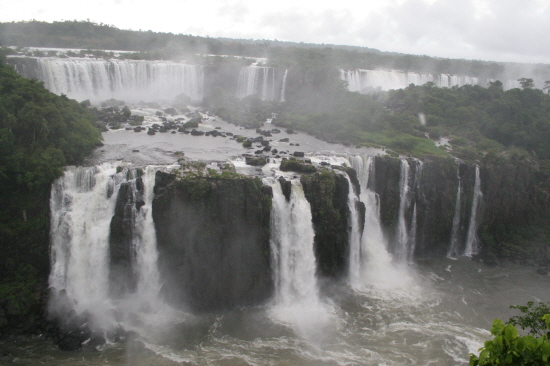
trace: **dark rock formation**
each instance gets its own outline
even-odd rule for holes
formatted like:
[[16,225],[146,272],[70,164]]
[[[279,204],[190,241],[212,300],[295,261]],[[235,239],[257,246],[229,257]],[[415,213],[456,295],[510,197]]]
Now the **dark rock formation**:
[[270,298],[273,288],[270,261],[269,224],[272,192],[259,179],[246,177],[238,179],[209,179],[205,178],[176,180],[173,175],[157,172],[153,213],[158,243],[160,272],[165,283],[162,289],[163,296],[172,304],[200,311],[210,311],[259,304]]
[[293,171],[303,173],[312,173],[318,170],[310,163],[292,158],[290,159],[284,159],[281,161],[280,168],[281,171]]
[[325,277],[338,278],[342,277],[347,273],[349,253],[349,210],[347,202],[348,198],[348,183],[345,176],[328,169],[324,169],[314,174],[301,176],[301,182],[304,189],[305,195],[311,206],[312,218],[315,234],[314,243],[318,274]]
[[109,247],[110,253],[110,270],[109,274],[111,295],[115,297],[120,297],[126,293],[135,291],[137,279],[134,272],[135,256],[134,231],[136,215],[144,203],[142,198],[143,184],[141,177],[138,177],[135,182],[130,182],[122,183],[119,189],[115,207],[115,213],[111,220],[110,227]]

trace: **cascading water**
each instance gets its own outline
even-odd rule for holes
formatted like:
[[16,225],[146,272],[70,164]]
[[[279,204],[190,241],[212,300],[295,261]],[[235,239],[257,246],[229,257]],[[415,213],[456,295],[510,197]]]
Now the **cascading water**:
[[190,97],[193,102],[202,102],[204,83],[203,68],[199,65],[191,65],[179,62],[163,61],[123,60],[109,60],[78,58],[32,58],[32,66],[27,58],[12,57],[10,61],[19,73],[26,77],[34,77],[44,82],[47,89],[57,94],[63,94],[78,100],[90,99],[95,100],[104,100],[110,98],[115,98],[127,101],[138,101],[151,98],[168,100],[172,101],[178,94],[184,94]]
[[349,240],[350,246],[349,269],[349,280],[352,287],[357,286],[361,281],[361,258],[362,254],[361,245],[361,239],[362,231],[360,227],[359,214],[357,207],[358,196],[355,192],[350,178],[346,175],[349,190],[348,195],[348,205],[350,213],[350,227]]
[[311,211],[310,206],[306,199],[300,182],[296,180],[291,180],[292,186],[290,201],[287,202],[279,182],[268,177],[268,184],[273,188],[273,198],[271,224],[271,244],[275,283],[275,300],[277,304],[290,305],[297,303],[319,303],[319,298],[315,274],[316,264],[313,248],[314,233],[311,218]]
[[380,212],[378,196],[373,190],[369,188],[369,180],[374,174],[374,166],[372,157],[362,156],[351,156],[349,159],[352,167],[356,170],[360,187],[359,199],[365,206],[365,221],[361,233],[361,237],[360,246],[350,245],[350,269],[349,273],[350,285],[356,290],[360,289],[365,285],[372,285],[380,287],[393,286],[400,282],[403,277],[397,275],[392,264],[392,258],[387,249],[387,243],[383,233],[380,218]]
[[458,171],[457,170],[458,185],[455,203],[455,209],[453,219],[450,244],[447,254],[447,258],[456,258],[459,256],[458,249],[458,237],[460,225],[461,200],[462,190],[462,181]]
[[437,87],[447,87],[479,84],[478,78],[465,76],[461,76],[441,74],[435,76],[431,74],[423,73],[405,72],[394,70],[372,70],[356,69],[354,70],[340,70],[340,78],[348,83],[348,91],[366,92],[379,88],[382,90],[399,89],[406,88],[409,84],[422,85],[428,82],[434,82]]
[[285,96],[286,90],[286,84],[288,72],[288,69],[286,69],[284,74],[282,84],[281,91],[280,102],[285,102],[286,94]]
[[247,96],[257,94],[263,101],[270,101],[275,99],[275,70],[269,67],[251,66],[247,66],[242,68],[239,74],[236,95],[239,98],[243,98]]
[[478,254],[479,250],[479,240],[477,236],[477,231],[479,224],[478,215],[483,194],[482,194],[481,190],[480,171],[479,166],[476,165],[475,174],[475,180],[474,191],[472,201],[472,205],[470,217],[465,248],[463,255],[469,257]]
[[313,249],[314,234],[310,205],[305,197],[302,186],[299,180],[291,180],[291,194],[288,202],[285,197],[279,181],[273,178],[265,178],[264,182],[272,187],[273,193],[270,228],[271,234],[272,265],[274,277],[275,289],[274,304],[271,311],[272,318],[285,324],[292,326],[299,335],[312,340],[323,336],[321,329],[327,326],[332,320],[329,308],[320,299],[316,276],[316,261]]
[[394,254],[397,261],[403,261],[408,260],[410,251],[409,225],[407,225],[406,213],[409,209],[411,204],[411,194],[409,182],[410,170],[409,162],[405,159],[401,159],[400,162],[401,169],[400,176],[400,204],[398,214],[398,218]]
[[[147,167],[142,177],[138,178],[138,171],[124,168],[116,164],[107,163],[94,167],[68,167],[64,175],[53,184],[51,198],[51,272],[49,280],[50,286],[54,291],[49,309],[55,313],[60,308],[67,307],[67,299],[77,314],[90,314],[90,328],[98,330],[110,330],[123,322],[126,328],[132,326],[131,318],[144,311],[153,315],[158,312],[162,301],[158,299],[159,277],[157,266],[156,238],[151,212],[155,172],[154,167]],[[110,276],[111,254],[109,246],[113,218],[120,190],[125,183],[130,187],[131,206],[126,204],[131,213],[124,215],[125,224],[132,226],[129,248],[123,250],[129,251],[128,260],[131,271],[135,276],[137,284],[132,292],[114,293]],[[136,184],[138,179],[143,183]],[[144,318],[139,321],[144,324]]]

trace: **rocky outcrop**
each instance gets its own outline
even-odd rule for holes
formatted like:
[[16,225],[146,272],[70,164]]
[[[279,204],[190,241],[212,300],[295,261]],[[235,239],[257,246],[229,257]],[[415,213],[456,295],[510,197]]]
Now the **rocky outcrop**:
[[200,311],[210,311],[259,304],[269,299],[273,289],[270,259],[269,226],[272,191],[257,178],[245,177],[233,179],[211,178],[177,178],[173,175],[157,172],[153,210],[159,254],[159,269],[164,282],[162,294],[171,304]]
[[311,205],[312,219],[315,232],[314,245],[318,275],[334,278],[339,278],[347,274],[349,251],[349,210],[347,202],[349,189],[347,180],[345,176],[328,169],[322,169],[318,172],[310,175],[302,175],[301,180],[306,198]]
[[116,298],[135,291],[137,280],[133,266],[135,261],[134,231],[136,215],[144,203],[142,199],[143,191],[143,183],[140,176],[135,181],[131,181],[121,184],[118,193],[115,208],[115,212],[110,224],[109,248],[110,252],[109,273],[111,296]]

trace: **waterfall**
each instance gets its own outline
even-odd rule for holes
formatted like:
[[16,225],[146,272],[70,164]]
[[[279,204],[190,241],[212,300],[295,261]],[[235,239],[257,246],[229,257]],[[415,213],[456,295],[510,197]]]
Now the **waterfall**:
[[348,83],[348,90],[364,93],[379,88],[382,90],[399,89],[406,88],[409,84],[422,85],[432,81],[437,87],[447,87],[479,84],[479,79],[474,77],[441,74],[437,75],[426,73],[404,72],[396,70],[372,70],[356,69],[354,70],[340,70],[340,78]]
[[156,245],[156,234],[152,214],[152,203],[154,196],[153,192],[155,183],[156,168],[152,166],[147,166],[144,172],[143,180],[144,190],[143,198],[144,204],[140,209],[141,214],[137,216],[136,223],[136,242],[137,262],[138,284],[137,292],[141,300],[148,303],[154,302],[158,302],[158,292],[160,288],[160,282],[157,264],[158,256]]
[[[108,330],[126,319],[145,309],[150,312],[158,302],[159,276],[157,268],[156,239],[151,211],[155,172],[154,167],[148,167],[140,179],[138,170],[130,170],[117,164],[106,163],[95,167],[67,167],[64,176],[53,182],[51,198],[51,269],[49,281],[50,286],[55,292],[51,302],[51,310],[56,311],[56,307],[64,306],[55,295],[63,293],[77,314],[89,313],[92,328]],[[124,225],[131,225],[129,243],[124,242],[123,252],[130,252],[126,257],[131,273],[135,275],[137,284],[132,292],[113,293],[110,272],[114,268],[112,263],[113,248],[109,247],[113,217],[120,199],[119,193],[125,184],[129,189],[128,196],[132,198],[124,207]],[[122,282],[130,279],[122,277]],[[115,322],[115,313],[119,314]]]
[[271,101],[275,99],[275,70],[269,67],[251,66],[241,67],[238,80],[236,95],[239,98],[243,98],[247,96],[257,94],[263,101]]
[[479,247],[479,240],[477,237],[477,231],[479,224],[478,215],[481,202],[483,194],[482,194],[481,190],[480,171],[479,166],[476,165],[475,176],[475,181],[471,212],[467,235],[465,250],[463,255],[470,257],[478,253],[480,248]]
[[350,248],[350,266],[349,273],[350,285],[355,289],[360,289],[362,285],[369,284],[380,286],[383,282],[395,277],[391,263],[392,259],[387,250],[387,243],[383,233],[380,218],[380,210],[378,197],[374,191],[369,188],[369,181],[374,175],[374,158],[363,156],[351,156],[349,159],[352,167],[356,170],[360,187],[359,199],[365,206],[365,221],[362,229],[360,246],[355,246],[352,241]]
[[273,197],[271,219],[271,245],[275,285],[275,302],[281,305],[310,304],[319,302],[319,298],[316,277],[316,262],[313,249],[314,232],[312,222],[311,209],[309,203],[306,199],[301,184],[298,180],[291,180],[291,199],[287,202],[282,190],[280,182],[272,178],[266,178],[266,182],[273,188]]
[[349,280],[353,287],[360,283],[361,269],[361,239],[362,231],[360,227],[359,214],[357,207],[357,196],[350,178],[346,174],[346,178],[348,182],[348,206],[350,213],[350,224],[349,241],[350,245],[349,274]]
[[286,84],[288,72],[288,69],[286,69],[284,74],[283,79],[281,90],[281,93],[280,102],[285,102]]
[[401,169],[400,176],[400,202],[398,214],[398,219],[396,235],[395,252],[395,256],[398,261],[407,260],[409,255],[409,231],[406,218],[406,213],[410,207],[411,201],[411,195],[409,183],[410,168],[409,163],[406,159],[401,159],[400,162]]
[[458,236],[460,225],[461,202],[462,188],[462,181],[459,174],[458,169],[457,170],[458,185],[455,203],[455,207],[452,226],[451,237],[449,248],[447,253],[447,257],[452,258],[457,258],[459,254],[458,253]]
[[[78,100],[90,99],[95,100],[103,100],[111,98],[137,102],[144,99],[156,99],[173,100],[176,95],[183,94],[188,95],[194,103],[202,101],[203,95],[204,79],[202,66],[168,61],[120,60],[114,59],[110,60],[79,58],[33,58],[35,64],[32,71],[24,59],[14,57],[9,60],[24,77],[35,77],[44,82],[47,89],[57,94],[63,94]],[[18,62],[22,63],[20,68]]]

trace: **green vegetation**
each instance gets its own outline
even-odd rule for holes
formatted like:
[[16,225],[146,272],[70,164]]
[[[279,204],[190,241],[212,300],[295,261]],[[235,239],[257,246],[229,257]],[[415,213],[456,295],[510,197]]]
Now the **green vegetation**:
[[[542,303],[533,309],[533,302],[529,302],[526,306],[521,306],[515,305],[510,307],[520,310],[525,315],[512,317],[506,325],[499,319],[495,319],[492,324],[491,333],[495,338],[485,342],[484,347],[481,348],[479,356],[472,354],[470,356],[470,366],[475,366],[510,365],[541,366],[550,364],[550,309],[546,304]],[[524,330],[529,328],[529,335],[524,336],[520,336],[515,326],[519,326]]]
[[49,231],[49,195],[52,182],[62,174],[64,165],[80,163],[101,140],[100,132],[94,127],[95,116],[77,102],[64,96],[58,96],[46,90],[40,82],[22,78],[9,67],[0,63],[0,188],[0,247],[2,251],[0,262],[0,304],[0,333],[3,326],[20,324],[19,329],[24,329],[36,316],[40,299],[36,295],[47,277],[49,265],[48,241]]
[[547,322],[543,318],[546,314],[550,314],[550,307],[546,304],[541,302],[535,307],[533,301],[529,301],[526,305],[513,305],[509,308],[519,310],[523,315],[511,317],[507,323],[517,327],[519,326],[523,330],[528,330],[528,334],[535,336],[542,336],[548,333],[550,329]]

